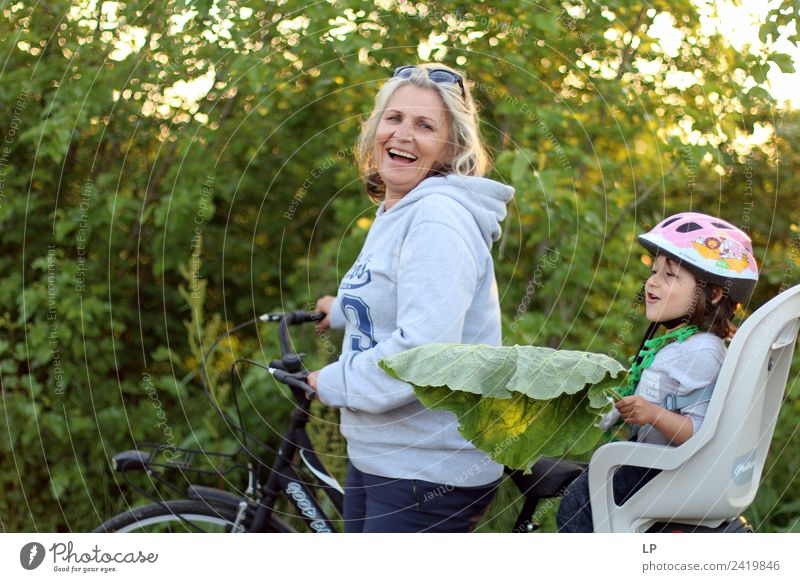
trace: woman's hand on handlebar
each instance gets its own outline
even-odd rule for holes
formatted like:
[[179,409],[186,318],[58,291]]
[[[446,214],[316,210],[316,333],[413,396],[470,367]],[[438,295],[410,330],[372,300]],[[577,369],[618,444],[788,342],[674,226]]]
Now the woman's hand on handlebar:
[[321,312],[325,313],[325,317],[317,323],[315,327],[317,332],[320,332],[330,327],[331,321],[331,311],[333,303],[335,300],[335,296],[327,295],[318,299],[315,306],[315,310]]
[[315,394],[315,399],[323,403],[319,396],[317,378],[321,372],[318,370],[312,372],[308,374],[306,381],[314,390]]
[[[316,324],[315,328],[318,333],[330,327],[331,321],[331,312],[333,304],[336,298],[330,295],[326,295],[318,299],[315,306],[316,311],[324,313],[325,317]],[[316,395],[316,399],[324,404],[320,397],[318,389],[317,379],[321,371],[317,370],[310,373],[305,381],[313,388]]]

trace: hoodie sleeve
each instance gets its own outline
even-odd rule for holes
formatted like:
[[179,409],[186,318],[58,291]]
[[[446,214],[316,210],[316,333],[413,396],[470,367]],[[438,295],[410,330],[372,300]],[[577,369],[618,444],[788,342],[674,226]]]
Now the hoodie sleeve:
[[377,366],[379,359],[425,344],[434,342],[457,343],[461,342],[465,315],[472,302],[481,276],[485,275],[485,269],[480,269],[464,237],[453,226],[433,221],[424,221],[412,227],[405,239],[400,253],[397,277],[397,292],[398,304],[397,327],[391,335],[367,350],[346,352],[339,361],[323,368],[318,378],[318,387],[321,400],[328,405],[376,414],[403,406],[415,400],[413,388],[408,384],[392,378]]
[[337,296],[331,306],[330,321],[330,327],[334,329],[343,329],[346,324],[346,320],[345,315],[343,311],[338,297]]

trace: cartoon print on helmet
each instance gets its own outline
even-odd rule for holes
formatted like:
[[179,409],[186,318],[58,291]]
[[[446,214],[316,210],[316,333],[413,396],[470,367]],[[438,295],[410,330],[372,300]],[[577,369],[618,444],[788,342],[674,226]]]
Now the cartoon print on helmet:
[[748,267],[749,261],[742,245],[725,237],[723,233],[716,233],[716,236],[700,237],[691,242],[699,254],[705,258],[715,260],[718,267],[722,269],[729,269],[740,273]]

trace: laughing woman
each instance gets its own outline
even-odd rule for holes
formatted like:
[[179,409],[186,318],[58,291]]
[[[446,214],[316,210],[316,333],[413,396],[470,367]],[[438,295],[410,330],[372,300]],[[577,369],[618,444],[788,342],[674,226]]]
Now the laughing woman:
[[326,296],[317,301],[317,309],[328,314],[319,327],[345,327],[345,339],[340,359],[308,377],[322,403],[341,409],[341,430],[347,440],[349,460],[344,509],[347,532],[469,532],[487,510],[503,468],[460,436],[454,414],[427,409],[417,400],[411,386],[390,377],[376,366],[379,359],[431,342],[501,345],[500,308],[491,252],[514,189],[483,177],[490,163],[480,137],[476,107],[462,74],[437,64],[400,67],[378,92],[372,114],[363,125],[357,146],[357,159],[370,195],[381,202],[361,253],[342,281],[336,297]]

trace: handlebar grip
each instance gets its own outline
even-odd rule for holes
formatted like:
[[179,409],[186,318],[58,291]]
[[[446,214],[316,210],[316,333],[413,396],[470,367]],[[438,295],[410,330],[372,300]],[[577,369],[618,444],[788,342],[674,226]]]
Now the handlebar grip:
[[315,311],[309,312],[300,310],[291,312],[285,314],[284,319],[287,325],[297,325],[310,322],[314,322],[322,320],[327,315],[323,313]]
[[274,378],[292,388],[300,390],[308,395],[310,399],[315,398],[316,393],[310,385],[289,373],[278,369],[270,370],[270,371]]

